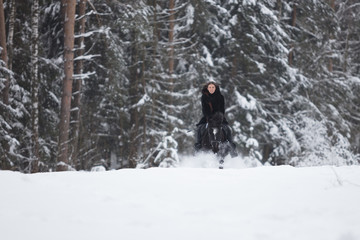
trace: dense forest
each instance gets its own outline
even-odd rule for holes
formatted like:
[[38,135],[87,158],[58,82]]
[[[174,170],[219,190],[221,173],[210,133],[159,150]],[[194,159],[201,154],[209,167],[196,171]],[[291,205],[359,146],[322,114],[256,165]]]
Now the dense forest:
[[0,0],[0,36],[1,44],[0,87],[2,96],[0,102],[0,168],[24,172],[68,170],[90,170],[93,166],[102,165],[109,169],[162,166],[176,166],[181,155],[194,154],[194,129],[202,114],[200,101],[202,85],[211,80],[218,83],[225,98],[226,116],[230,124],[238,150],[242,156],[258,160],[265,164],[302,166],[332,164],[338,165],[359,164],[360,142],[360,77],[360,4],[357,0],[117,0]]

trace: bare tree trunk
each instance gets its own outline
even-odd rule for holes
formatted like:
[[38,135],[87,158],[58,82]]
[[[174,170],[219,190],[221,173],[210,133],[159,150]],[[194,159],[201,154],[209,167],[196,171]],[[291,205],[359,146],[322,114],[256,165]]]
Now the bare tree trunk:
[[[152,76],[153,80],[158,78],[157,73],[157,67],[156,69],[157,63],[158,54],[159,30],[157,12],[157,0],[153,0],[153,3],[152,1],[154,11],[153,20],[154,25],[153,28],[153,37],[154,35],[153,44],[153,54],[154,56],[153,61],[152,72]],[[154,90],[152,90],[151,97],[152,101],[151,108],[151,121],[150,125],[151,129],[154,129],[156,123],[155,118],[155,114],[157,106],[156,102],[157,96]],[[150,137],[149,142],[152,143],[156,140],[153,134],[150,134]],[[152,83],[152,89],[156,89],[156,87],[154,81]],[[150,167],[152,167],[152,162],[150,162]]]
[[[73,96],[74,94],[74,102],[73,107],[76,109],[73,112],[73,123],[74,121],[72,143],[73,148],[72,159],[72,163],[73,167],[77,168],[77,160],[79,153],[78,147],[79,141],[80,123],[81,110],[82,82],[83,64],[83,60],[79,59],[76,64],[75,74],[80,77],[75,80],[74,91]],[[78,52],[77,57],[83,56],[85,47],[84,42],[85,25],[86,21],[85,13],[87,0],[80,0],[79,5],[79,16],[81,17],[80,21],[79,32],[80,36],[78,39],[77,44],[79,49]]]
[[[290,66],[293,64],[293,56],[294,42],[293,44],[292,42],[291,47],[288,57],[288,62]],[[292,20],[291,24],[293,27],[296,26],[296,5],[294,2],[292,16]]]
[[[329,59],[329,63],[328,68],[329,72],[333,72],[333,60],[331,56]],[[335,12],[335,0],[330,0],[330,6]],[[331,43],[334,38],[333,34],[332,33],[330,37],[330,41]]]
[[175,5],[174,0],[170,0],[169,5],[169,15],[170,13],[169,20],[169,71],[171,82],[173,82],[172,73],[173,75],[174,67],[174,43],[173,45],[174,39],[174,29],[175,13],[174,9]]
[[[175,0],[170,0],[169,3],[169,50],[169,65],[170,87],[169,91],[171,94],[174,90],[174,86],[175,86],[173,75],[174,71],[174,36],[175,10],[174,12],[175,4]],[[172,125],[170,120],[168,128],[169,127],[168,131],[172,131]],[[170,96],[170,105],[174,104],[173,103],[173,98],[174,97]]]
[[58,157],[57,162],[57,171],[63,171],[68,169],[69,160],[68,157],[68,149],[69,145],[68,141],[69,137],[69,128],[70,114],[72,91],[73,73],[74,67],[73,63],[74,55],[73,48],[74,50],[74,30],[75,16],[76,0],[67,0],[64,27],[64,68],[65,76],[63,82],[63,90],[62,94],[61,107],[59,129]]
[[62,22],[64,25],[66,12],[67,0],[61,0],[61,16]]
[[[6,44],[6,37],[5,20],[3,4],[3,0],[0,0],[0,47],[1,59],[4,63],[4,68],[8,68],[8,60]],[[2,101],[5,106],[10,104],[9,103],[9,86],[10,82],[8,73],[5,70],[3,73],[5,80],[4,84],[5,86],[2,91]],[[3,156],[0,156],[0,168],[3,169],[10,169],[10,167],[8,163],[7,156],[9,152],[9,145],[5,140],[5,142],[1,143],[4,150],[4,152]],[[1,113],[5,121],[7,121],[8,117],[7,111],[5,110],[1,112]]]
[[8,40],[8,64],[9,70],[12,70],[13,54],[13,41],[15,22],[16,5],[16,1],[15,0],[11,0],[11,9],[9,21],[9,25]]
[[[8,68],[11,72],[12,71],[13,53],[13,40],[14,32],[16,7],[15,0],[11,0],[10,11],[9,23],[8,38],[7,46],[8,54]],[[12,73],[9,77],[9,85],[12,81],[13,83],[13,77]],[[6,151],[9,151],[9,147],[8,143],[5,143],[5,147]],[[8,118],[8,114],[7,113],[2,116],[7,119]],[[6,167],[2,169],[6,169],[10,167],[8,166],[4,166]]]
[[279,13],[278,17],[279,21],[281,21],[282,9],[282,1],[281,0],[277,0],[277,3],[278,15]]
[[[1,51],[1,58],[5,65],[6,66],[3,67],[8,68],[8,59],[6,41],[6,37],[5,20],[3,4],[3,0],[0,0],[0,47],[2,48]],[[5,82],[5,86],[2,92],[3,97],[3,101],[4,105],[8,105],[9,103],[9,93],[10,79],[8,75],[8,73],[4,73],[6,79]]]
[[344,54],[343,60],[344,58],[343,68],[343,72],[346,73],[347,71],[347,64],[349,63],[347,63],[349,51],[349,39],[350,31],[351,27],[349,26],[348,26],[346,38],[346,39],[345,43],[346,42]]
[[[138,148],[138,144],[137,144],[139,140],[138,138],[139,128],[139,113],[137,109],[138,108],[132,108],[130,111],[130,121],[132,124],[130,132],[130,142],[132,143],[130,147],[129,156],[129,167],[131,168],[135,168],[137,163]],[[131,81],[132,83],[130,89],[130,95],[132,100],[132,104],[130,105],[135,105],[138,100],[137,95],[139,91],[139,83],[138,68],[139,48],[138,50],[139,45],[135,44],[134,44],[133,48],[132,57],[133,67],[131,68],[132,76]]]
[[33,172],[38,172],[39,150],[39,130],[38,132],[39,124],[39,103],[38,94],[39,90],[38,69],[38,33],[39,11],[39,0],[33,0],[32,11],[32,25],[31,48],[31,78],[32,86],[31,90],[32,98],[32,112],[31,116],[32,122],[32,141],[30,172],[35,173]]
[[[147,107],[143,107],[142,110],[143,124],[143,136],[142,140],[143,144],[143,156],[146,156],[148,151],[147,140],[147,116],[146,118]],[[145,70],[145,54],[144,52],[142,59],[143,57],[142,66],[142,84],[143,90],[142,90],[144,94],[147,94],[146,89],[146,82],[144,74]]]

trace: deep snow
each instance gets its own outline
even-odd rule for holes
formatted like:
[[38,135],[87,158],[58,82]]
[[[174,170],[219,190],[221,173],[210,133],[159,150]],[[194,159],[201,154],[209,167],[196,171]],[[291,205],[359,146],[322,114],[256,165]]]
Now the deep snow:
[[199,166],[194,158],[185,158],[181,167],[177,168],[127,169],[103,172],[64,172],[27,175],[16,172],[0,171],[0,235],[2,240],[22,240],[27,239],[42,240],[78,240],[107,239],[142,240],[146,239],[167,240],[235,239],[250,240],[254,239],[275,240],[353,240],[360,239],[360,166],[338,167],[329,166],[298,168],[287,166],[246,168],[239,157],[238,163],[221,170],[210,164],[210,168],[198,168],[205,164],[204,158]]

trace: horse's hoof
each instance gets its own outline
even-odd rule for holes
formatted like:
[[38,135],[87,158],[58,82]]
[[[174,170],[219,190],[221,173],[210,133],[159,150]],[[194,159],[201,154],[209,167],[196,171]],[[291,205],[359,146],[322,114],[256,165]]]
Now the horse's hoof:
[[224,160],[220,160],[219,163],[219,169],[223,169],[224,167]]

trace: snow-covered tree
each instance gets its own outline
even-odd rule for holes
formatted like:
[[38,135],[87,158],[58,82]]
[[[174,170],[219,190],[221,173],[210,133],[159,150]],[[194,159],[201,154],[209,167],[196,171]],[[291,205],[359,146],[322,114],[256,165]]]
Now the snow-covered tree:
[[39,0],[34,0],[32,6],[32,17],[31,26],[32,30],[31,41],[32,44],[31,47],[31,99],[32,105],[31,114],[32,132],[30,156],[31,161],[30,164],[30,172],[38,172],[39,154],[39,96],[39,76],[38,72],[39,68],[39,58],[38,54],[39,48],[39,30],[38,32],[39,26]]
[[[200,97],[202,85],[211,80],[218,82],[225,97],[226,114],[239,150],[246,158],[276,164],[310,165],[331,164],[352,164],[358,162],[360,135],[358,127],[360,101],[358,97],[360,60],[359,17],[360,5],[354,0],[343,1],[337,0],[304,1],[290,0],[233,0],[229,1],[213,0],[139,0],[109,1],[88,1],[85,11],[78,10],[75,26],[77,42],[74,49],[76,73],[72,98],[71,137],[69,144],[69,166],[89,170],[101,164],[106,168],[168,166],[170,162],[176,163],[178,154],[192,154],[195,125],[201,117]],[[1,104],[0,129],[2,169],[14,169],[26,172],[31,171],[34,138],[31,110],[38,101],[38,149],[39,171],[55,170],[56,165],[61,99],[61,84],[64,77],[64,41],[65,1],[39,1],[38,92],[38,100],[31,97],[34,68],[31,64],[31,46],[35,46],[35,25],[31,23],[31,9],[37,1],[19,1],[9,0],[1,5],[5,8],[3,33],[8,36],[8,67],[4,58],[1,62],[1,79],[0,88],[3,94]]]

